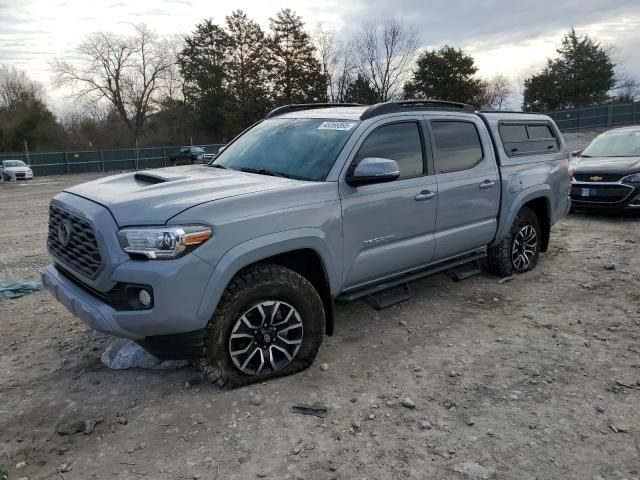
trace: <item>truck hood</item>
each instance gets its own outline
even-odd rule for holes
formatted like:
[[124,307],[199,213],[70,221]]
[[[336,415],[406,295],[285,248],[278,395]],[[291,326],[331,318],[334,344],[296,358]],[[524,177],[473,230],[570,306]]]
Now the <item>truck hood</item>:
[[283,189],[301,182],[297,180],[213,168],[205,165],[166,168],[142,171],[108,177],[71,187],[66,192],[91,200],[109,209],[120,227],[135,225],[160,225],[166,223],[170,218],[191,207],[205,203],[240,195],[246,195],[273,189]]
[[571,162],[575,173],[602,173],[626,175],[640,172],[640,157],[577,157]]

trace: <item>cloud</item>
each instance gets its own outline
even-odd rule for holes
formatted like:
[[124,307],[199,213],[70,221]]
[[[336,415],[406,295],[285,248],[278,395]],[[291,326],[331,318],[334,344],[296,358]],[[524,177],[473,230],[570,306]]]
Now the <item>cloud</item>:
[[133,2],[110,0],[106,3],[95,2],[90,4],[83,0],[0,0],[0,62],[18,65],[30,75],[46,84],[51,75],[48,62],[55,57],[72,57],[74,48],[86,34],[110,30],[120,34],[130,33],[133,23],[144,22],[160,33],[182,35],[190,32],[205,17],[220,23],[235,9],[241,9],[266,28],[269,20],[280,8],[290,7],[303,17],[309,30],[320,21],[345,36],[354,34],[362,24],[379,22],[395,16],[416,30],[421,48],[434,48],[446,44],[465,49],[475,57],[483,76],[491,76],[499,71],[511,77],[515,83],[525,75],[538,70],[548,56],[553,56],[561,37],[571,26],[575,26],[579,33],[588,33],[606,45],[615,45],[614,56],[624,63],[623,69],[640,79],[640,54],[637,50],[640,27],[640,2],[636,0],[516,0],[341,0],[318,0],[314,2],[295,0],[237,0],[231,4],[213,3],[209,0],[137,0]]

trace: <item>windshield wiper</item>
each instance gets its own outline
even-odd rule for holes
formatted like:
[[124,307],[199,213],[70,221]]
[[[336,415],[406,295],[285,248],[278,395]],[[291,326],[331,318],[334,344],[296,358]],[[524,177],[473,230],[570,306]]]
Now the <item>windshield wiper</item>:
[[258,169],[254,168],[244,167],[239,169],[243,172],[252,173],[253,173],[272,176],[286,178],[292,178],[292,177],[286,174],[279,172],[273,171],[268,169],[260,168]]
[[225,166],[220,164],[210,163],[209,166],[215,168],[223,169],[227,169],[229,168]]

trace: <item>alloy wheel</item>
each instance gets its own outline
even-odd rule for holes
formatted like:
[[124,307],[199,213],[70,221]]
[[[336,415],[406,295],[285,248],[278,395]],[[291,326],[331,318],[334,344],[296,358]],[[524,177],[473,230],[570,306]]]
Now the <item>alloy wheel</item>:
[[513,265],[516,270],[521,272],[524,271],[531,266],[536,254],[538,246],[537,243],[537,234],[535,228],[529,224],[524,224],[515,235],[511,252],[511,260]]
[[228,344],[228,351],[235,366],[245,374],[253,376],[276,371],[285,368],[295,357],[302,343],[304,331],[302,320],[298,311],[288,303],[278,300],[266,300],[251,306],[239,316],[232,329]]

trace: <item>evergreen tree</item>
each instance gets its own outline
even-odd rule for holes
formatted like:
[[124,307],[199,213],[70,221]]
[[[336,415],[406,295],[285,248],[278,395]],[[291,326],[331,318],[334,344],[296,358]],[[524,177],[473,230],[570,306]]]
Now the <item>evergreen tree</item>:
[[607,50],[587,35],[578,35],[573,28],[563,38],[560,46],[557,50],[559,57],[555,59],[548,59],[547,64],[541,73],[527,78],[524,83],[525,88],[523,109],[528,110],[546,110],[571,107],[578,107],[601,103],[607,100],[609,91],[615,87],[615,81],[614,64]]
[[289,9],[282,9],[275,17],[270,19],[271,36],[269,40],[271,71],[270,79],[273,90],[273,99],[276,105],[297,103],[320,102],[327,101],[326,80],[321,70],[321,66],[315,56],[315,49],[308,34],[304,31],[304,25],[300,17]]
[[229,45],[229,37],[223,29],[210,20],[206,20],[202,23],[197,25],[194,33],[185,39],[185,46],[178,56],[178,63],[185,82],[184,92],[187,102],[191,104],[199,115],[199,120],[212,134],[221,138],[224,126],[224,111],[226,98],[225,83],[225,59],[226,51]]
[[229,40],[229,46],[226,61],[226,87],[228,94],[226,106],[226,132],[232,136],[264,117],[269,105],[268,100],[268,89],[267,78],[268,72],[265,61],[267,54],[265,34],[257,23],[249,19],[243,11],[237,10],[225,19]]
[[348,103],[359,103],[367,105],[375,104],[379,101],[379,97],[376,91],[372,87],[369,81],[365,77],[358,73],[358,77],[348,84],[346,89],[344,101]]
[[404,97],[408,99],[414,98],[419,99],[423,98],[453,101],[475,104],[482,92],[482,81],[475,77],[478,69],[472,56],[466,54],[461,50],[446,45],[437,50],[426,51],[419,56],[415,70],[411,79],[404,85]]

